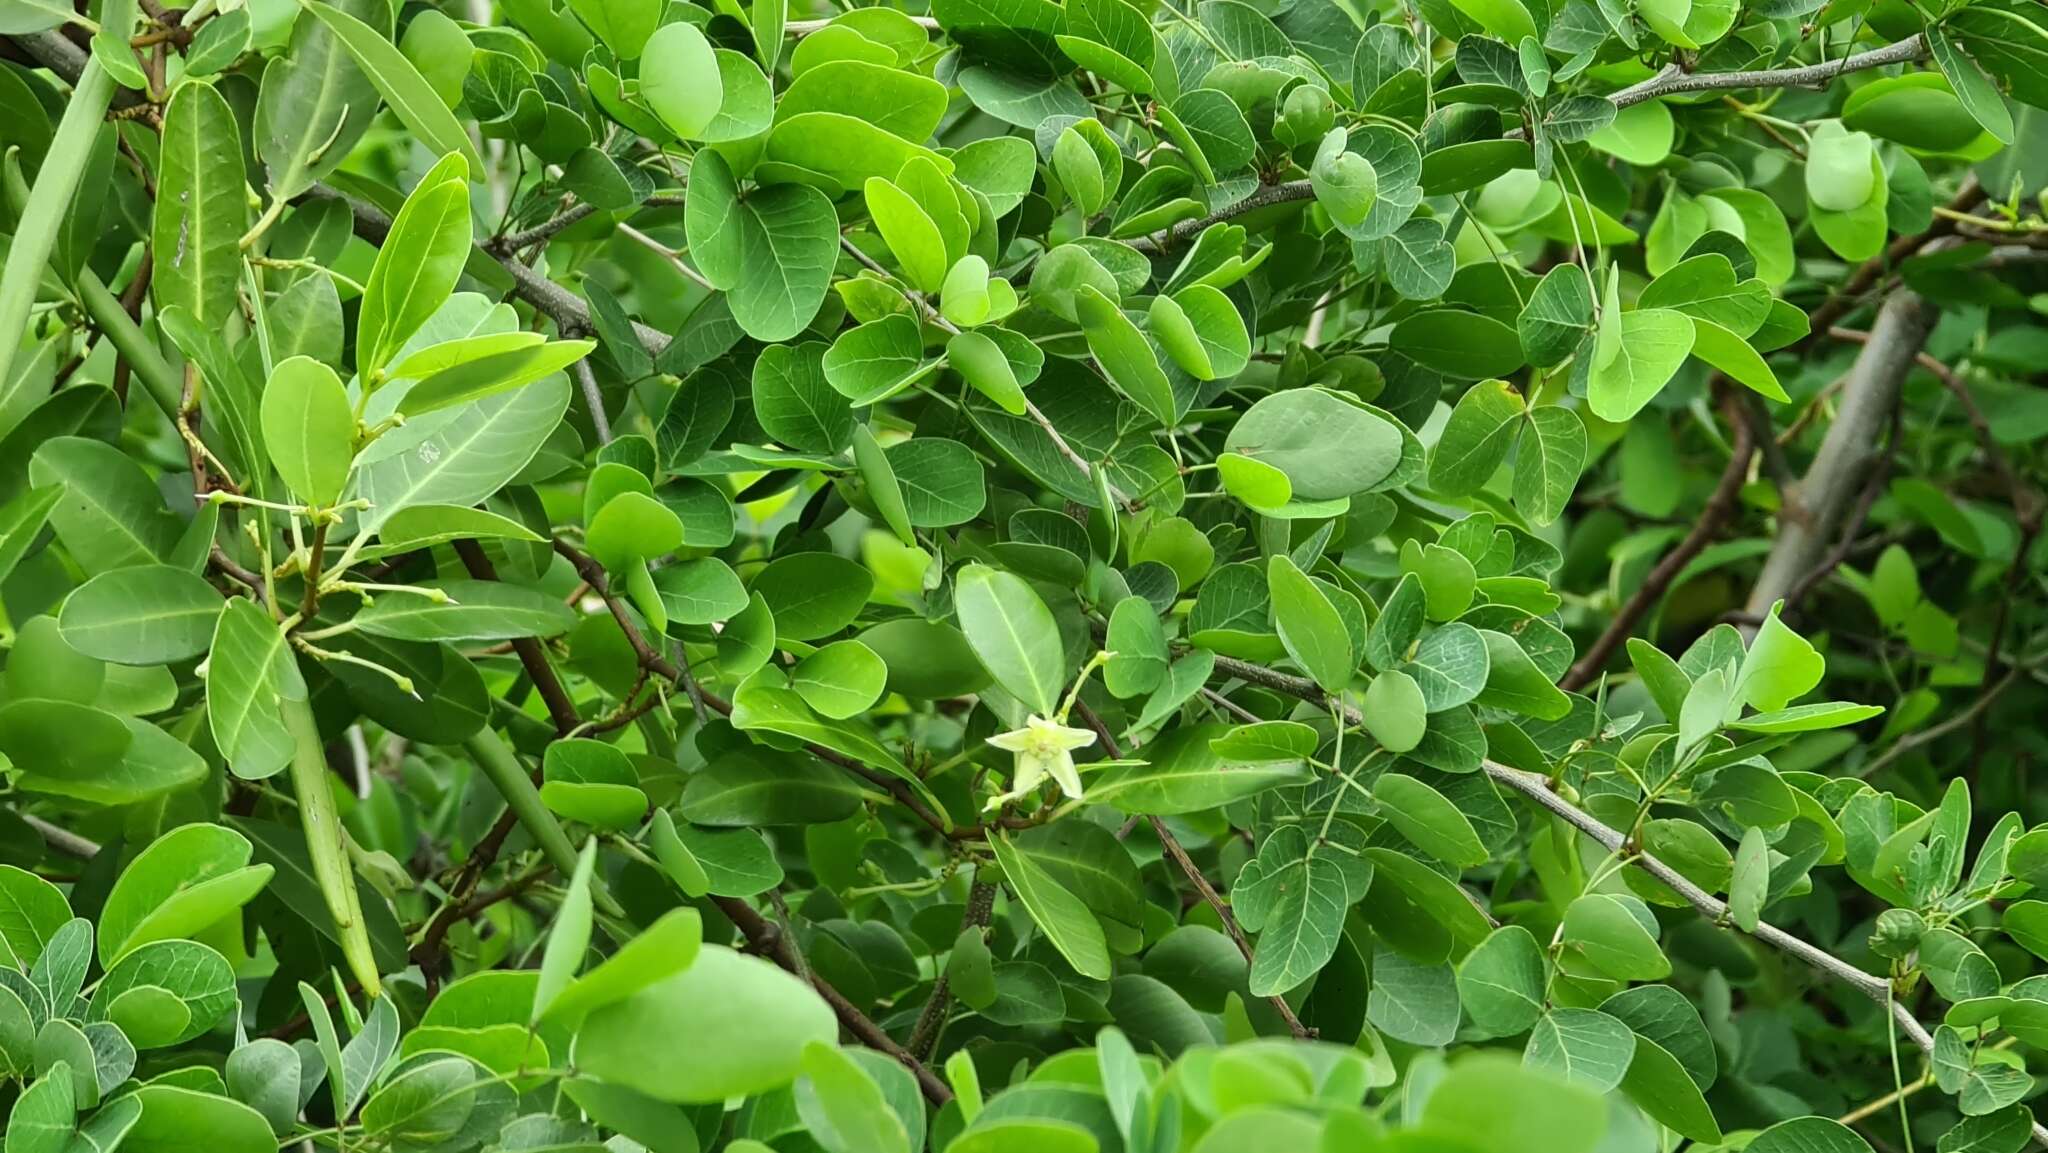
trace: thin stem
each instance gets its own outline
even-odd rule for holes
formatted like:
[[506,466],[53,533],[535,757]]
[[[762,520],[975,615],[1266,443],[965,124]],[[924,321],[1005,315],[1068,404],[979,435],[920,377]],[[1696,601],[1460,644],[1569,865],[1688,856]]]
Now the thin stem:
[[[1148,822],[1165,851],[1217,918],[1248,964],[1252,958],[1252,947],[1230,908],[1160,817],[1150,816]],[[1106,753],[1112,758],[1121,759],[1122,752],[1115,739],[1098,715],[1084,703],[1076,703],[1084,721],[1096,731]],[[1267,998],[1296,1038],[1307,1039],[1316,1036],[1315,1031],[1305,1025],[1284,998],[1275,995]]]
[[1915,34],[1896,43],[1831,62],[1788,68],[1744,71],[1687,73],[1674,63],[1653,77],[1611,95],[1617,106],[1624,108],[1666,95],[1697,91],[1823,86],[1846,73],[1922,59],[1928,52],[1923,35]]
[[574,875],[578,854],[566,833],[542,802],[529,774],[509,745],[490,728],[485,728],[464,743],[478,766],[559,873],[565,877]]
[[282,699],[281,717],[294,743],[290,765],[291,779],[314,876],[332,918],[349,968],[363,989],[373,997],[381,994],[381,981],[368,936],[333,794],[331,776],[320,735],[307,699]]
[[1734,511],[1747,473],[1755,440],[1751,425],[1738,417],[1733,422],[1734,450],[1708,503],[1682,541],[1656,565],[1558,685],[1572,692],[1594,681],[1616,650],[1627,640],[1637,623],[1659,602],[1677,576],[1707,545]]

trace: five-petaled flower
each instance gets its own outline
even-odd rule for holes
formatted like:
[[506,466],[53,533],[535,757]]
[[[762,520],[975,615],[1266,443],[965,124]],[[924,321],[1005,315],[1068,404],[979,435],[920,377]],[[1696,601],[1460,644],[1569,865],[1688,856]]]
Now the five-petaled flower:
[[1089,747],[1095,743],[1098,734],[1090,730],[1073,728],[1033,714],[1024,727],[987,738],[988,745],[1016,753],[1016,758],[1010,791],[992,798],[985,808],[991,811],[1034,790],[1049,774],[1067,796],[1077,800],[1082,798],[1083,790],[1072,756],[1072,750]]

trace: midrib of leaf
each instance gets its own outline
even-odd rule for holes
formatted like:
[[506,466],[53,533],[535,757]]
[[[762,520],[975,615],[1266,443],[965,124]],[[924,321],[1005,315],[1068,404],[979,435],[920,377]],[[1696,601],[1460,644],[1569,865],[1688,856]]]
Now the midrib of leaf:
[[205,97],[195,91],[190,97],[194,104],[188,144],[189,185],[190,203],[181,207],[178,251],[173,256],[173,268],[182,260],[190,260],[190,283],[194,290],[194,315],[202,322],[209,320],[204,310],[207,276],[206,210],[211,201],[206,185],[209,173],[203,159],[209,110],[203,102]]
[[[420,474],[407,473],[407,488],[380,508],[374,509],[360,531],[366,537],[375,532],[392,513],[409,506],[430,483],[452,469],[455,463],[464,461],[466,454],[488,435],[499,430],[499,422],[514,414],[523,414],[516,400],[509,400],[490,413],[462,441],[443,444],[443,454]],[[416,456],[418,445],[405,451]],[[526,392],[508,394],[515,397],[524,397]],[[430,437],[425,443],[435,443]]]

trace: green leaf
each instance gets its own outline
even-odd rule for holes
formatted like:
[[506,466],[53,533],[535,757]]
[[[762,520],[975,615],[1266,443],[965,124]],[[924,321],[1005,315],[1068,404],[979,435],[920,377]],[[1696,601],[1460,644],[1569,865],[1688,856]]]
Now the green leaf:
[[1846,702],[1817,702],[1768,712],[1759,713],[1726,723],[1726,727],[1743,731],[1770,734],[1809,732],[1852,725],[1883,714],[1885,710],[1883,706],[1850,704]]
[[1671,154],[1676,131],[1674,118],[1669,108],[1659,100],[1649,100],[1621,109],[1611,121],[1585,138],[1591,146],[1634,165],[1646,167],[1656,165]]
[[751,590],[763,597],[773,613],[777,634],[784,639],[811,641],[836,633],[854,620],[868,600],[874,581],[866,568],[830,553],[800,552],[778,558],[755,574]]
[[1851,211],[1866,203],[1874,192],[1873,143],[1868,133],[1848,131],[1840,121],[1823,120],[1814,127],[1805,170],[1805,186],[1811,202],[1821,208],[1837,212]]
[[1087,337],[1089,349],[1113,385],[1159,423],[1171,426],[1175,421],[1177,408],[1173,390],[1149,342],[1134,322],[1123,312],[1116,301],[1091,284],[1083,284],[1074,295],[1075,311]]
[[866,712],[881,696],[888,671],[881,658],[859,640],[843,640],[824,646],[797,663],[790,673],[791,686],[815,711],[828,718],[844,720]]
[[417,641],[490,641],[529,636],[548,637],[568,631],[577,615],[556,596],[496,581],[450,581],[420,592],[384,592],[352,618],[358,628],[370,635]]
[[1364,156],[1345,150],[1349,134],[1342,128],[1333,128],[1323,138],[1310,169],[1310,180],[1316,199],[1342,231],[1349,233],[1364,226],[1375,202],[1378,188],[1377,172]]
[[903,497],[905,515],[910,525],[919,528],[940,528],[967,523],[980,514],[987,500],[985,473],[973,450],[957,440],[933,437],[917,437],[887,446],[887,461]]
[[429,83],[384,33],[345,11],[316,0],[301,0],[307,9],[334,33],[400,120],[436,155],[458,154],[466,163],[468,173],[481,173],[485,169],[468,136]]
[[479,504],[521,473],[560,423],[572,390],[565,376],[543,379],[529,387],[491,396],[458,410],[446,421],[426,422],[432,430],[409,436],[406,430],[387,435],[367,448],[357,462],[355,495],[372,503],[359,531],[376,532],[389,516],[415,505]]
[[186,660],[206,652],[224,601],[215,589],[190,571],[165,565],[144,565],[103,573],[87,581],[67,598],[57,622],[65,643],[78,652],[103,660],[141,666],[157,665]]
[[1769,881],[1769,855],[1762,827],[1752,826],[1746,830],[1737,851],[1729,891],[1729,916],[1732,921],[1746,932],[1755,932]]
[[1622,980],[1657,980],[1669,974],[1670,965],[1655,939],[1621,898],[1603,894],[1590,894],[1574,900],[1564,914],[1562,940],[1567,952],[1582,957],[1601,973]]
[[1288,476],[1297,499],[1330,500],[1366,491],[1389,476],[1402,459],[1401,433],[1384,419],[1320,389],[1296,389],[1275,393],[1258,400],[1239,418],[1226,439],[1226,449],[1276,467]]
[[1810,643],[1786,626],[1780,618],[1778,606],[1774,606],[1751,642],[1737,680],[1737,691],[1743,701],[1761,711],[1770,712],[1782,709],[1817,686],[1825,672],[1825,661]]
[[387,519],[379,532],[379,539],[386,548],[409,551],[463,539],[499,539],[540,543],[544,539],[527,525],[488,510],[450,505],[421,505],[405,509]]
[[38,489],[53,488],[62,494],[49,513],[49,522],[74,560],[91,575],[131,565],[152,564],[170,555],[180,533],[182,523],[164,507],[160,493],[135,461],[107,443],[78,437],[62,436],[44,441],[35,451],[28,468],[30,482]]
[[1666,309],[1638,309],[1624,314],[1611,307],[1602,317],[1598,345],[1588,383],[1588,402],[1596,415],[1609,422],[1627,421],[1648,404],[1674,375],[1694,346],[1696,328],[1693,319],[1683,313]]
[[1057,881],[1031,855],[1019,848],[1007,834],[998,833],[988,842],[1011,887],[1034,922],[1075,972],[1088,979],[1107,980],[1111,974],[1111,964],[1101,925],[1086,905]]
[[[1447,421],[1429,458],[1429,486],[1446,496],[1456,496],[1478,491],[1503,463],[1514,444],[1525,411],[1523,397],[1511,386],[1500,379],[1477,383],[1460,398]],[[1518,468],[1515,478],[1519,484],[1524,470]]]
[[1020,577],[981,565],[969,565],[957,574],[955,600],[961,628],[975,654],[996,682],[1039,715],[1051,717],[1065,679],[1066,659],[1055,619],[1034,591]]
[[813,1041],[802,1054],[803,1082],[808,1094],[799,1094],[799,1109],[814,1101],[821,1125],[814,1121],[809,1126],[811,1134],[829,1153],[910,1153],[910,1139],[900,1118],[896,1115],[873,1078],[847,1053],[828,1042]]
[[192,83],[178,85],[163,115],[163,139],[152,233],[153,250],[167,255],[154,266],[150,285],[159,309],[183,306],[199,323],[216,328],[226,325],[237,310],[237,292],[241,279],[241,238],[247,223],[241,138],[237,120],[226,99],[210,84]]
[[150,844],[124,869],[110,891],[100,915],[97,937],[100,962],[110,970],[125,956],[150,942],[197,935],[240,908],[264,887],[275,872],[271,865],[248,865],[252,848],[246,837],[216,824],[181,825]]
[[1112,655],[1104,670],[1104,685],[1118,698],[1125,699],[1154,692],[1166,679],[1171,662],[1166,637],[1156,609],[1141,597],[1131,596],[1120,600],[1111,614],[1105,646]]
[[1544,1011],[1547,968],[1540,945],[1528,930],[1515,924],[1498,928],[1460,962],[1457,979],[1460,1001],[1470,1022],[1491,1036],[1512,1037],[1528,1029]]
[[531,1020],[538,1023],[581,968],[584,954],[588,950],[593,917],[591,886],[598,842],[593,838],[585,843],[550,930],[541,958],[538,978],[535,987]]
[[[293,20],[288,48],[272,58],[264,70],[254,118],[254,144],[266,167],[272,199],[291,200],[341,164],[370,125],[380,99],[379,90],[326,23],[319,20]],[[345,0],[335,6],[360,20],[375,18],[382,26],[390,21],[389,9],[368,0]]]
[[661,16],[661,6],[642,0],[575,0],[570,6],[576,14],[619,58],[628,60],[640,57],[644,46],[655,31]]
[[1818,1117],[1800,1117],[1774,1124],[1753,1138],[1747,1148],[1752,1153],[1871,1153],[1871,1146],[1852,1130],[1834,1120]]
[[139,1116],[120,1147],[143,1153],[169,1153],[190,1148],[194,1134],[204,1134],[207,1146],[223,1153],[260,1153],[276,1147],[276,1139],[263,1115],[239,1101],[170,1084],[143,1084],[131,1097],[140,1107]]
[[944,284],[949,265],[945,240],[937,225],[915,198],[890,181],[879,177],[870,177],[864,184],[864,199],[870,214],[913,288],[925,293],[938,293]]
[[1693,318],[1694,342],[1692,354],[1759,394],[1782,403],[1788,403],[1790,398],[1762,357],[1744,340],[1733,331],[1710,320]]
[[[1299,760],[1244,759],[1213,747],[1213,739],[1227,730],[1221,724],[1173,728],[1145,747],[1143,764],[1114,766],[1097,774],[1089,781],[1089,800],[1140,815],[1176,815],[1216,808],[1279,786],[1303,783],[1307,778],[1306,766]],[[1171,676],[1160,692],[1173,688]]]
[[748,607],[749,595],[732,569],[716,557],[704,557],[665,566],[654,573],[654,585],[671,624],[706,625],[730,619]]
[[939,367],[924,356],[923,337],[916,322],[901,314],[892,314],[839,333],[823,356],[824,378],[854,407],[869,405],[890,398]]
[[[1645,1112],[1665,1126],[1696,1142],[1717,1143],[1722,1140],[1722,1132],[1699,1087],[1680,1063],[1654,1039],[1638,1035],[1633,1056],[1621,1085],[1622,1090]],[[1808,1146],[1822,1150],[1828,1146]],[[1808,1148],[1796,1145],[1785,1148]]]
[[755,413],[764,431],[779,442],[797,451],[834,454],[851,446],[856,425],[850,403],[828,383],[825,365],[826,346],[815,341],[797,345],[770,345],[755,362],[752,378]]
[[1413,677],[1398,668],[1379,673],[1367,688],[1360,710],[1365,728],[1382,747],[1391,752],[1409,752],[1420,744],[1426,729],[1426,702],[1422,691]]
[[830,200],[815,188],[793,183],[758,189],[742,199],[729,165],[717,152],[705,152],[693,163],[685,222],[690,251],[708,282],[726,292],[734,319],[748,335],[765,342],[787,341],[810,325],[824,299],[838,254],[838,224]]
[[1532,1067],[1552,1070],[1571,1080],[1603,1094],[1621,1084],[1630,1066],[1638,1040],[1626,1025],[1604,1012],[1584,1008],[1558,1007],[1550,1009],[1535,1024],[1524,1052],[1524,1063]]
[[1476,1148],[1512,1148],[1529,1133],[1546,1133],[1551,1153],[1591,1153],[1607,1129],[1606,1101],[1592,1091],[1525,1068],[1505,1055],[1479,1054],[1454,1063],[1423,1105],[1422,1125]]
[[[1492,855],[1457,805],[1426,783],[1401,773],[1385,773],[1373,784],[1373,791],[1390,823],[1420,849],[1438,859],[1465,869],[1484,864]],[[1367,694],[1369,724],[1373,702],[1372,693]],[[1401,676],[1397,672],[1382,676]]]
[[1512,488],[1515,505],[1532,525],[1548,525],[1563,514],[1587,459],[1588,439],[1583,421],[1575,411],[1555,404],[1530,408],[1528,423],[1519,436],[1517,462]]
[[[578,1065],[592,1076],[637,1090],[657,1100],[679,1103],[717,1103],[728,1097],[763,1093],[789,1084],[799,1073],[804,1047],[814,1042],[830,1043],[837,1035],[836,1020],[830,1008],[804,982],[763,959],[745,956],[720,946],[705,945],[687,968],[590,1013],[577,1035]],[[661,1039],[687,1035],[746,1037],[746,1044],[717,1050],[664,1044]]]
[[356,419],[343,383],[331,367],[303,355],[277,364],[264,389],[260,411],[263,439],[272,463],[291,491],[309,505],[324,507],[335,505],[347,481],[354,453]]
[[165,1048],[182,1044],[210,1031],[237,1003],[234,978],[227,961],[211,948],[193,941],[166,939],[143,944],[125,953],[95,987],[86,1015],[88,1021],[112,1020],[114,1010],[134,989],[157,988],[182,1002],[186,1011],[184,1028],[172,1032],[131,1038],[139,1048]]
[[1295,988],[1320,971],[1335,952],[1349,901],[1342,869],[1332,860],[1312,855],[1290,863],[1266,882],[1274,891],[1253,956],[1248,985],[1254,996],[1278,995]]
[[[463,135],[464,151],[445,156],[409,195],[395,218],[365,284],[357,331],[359,374],[374,383],[384,366],[450,297],[470,252],[472,233],[467,177],[481,167],[479,161],[465,159],[468,138]],[[317,0],[303,0],[317,13],[326,7]],[[435,108],[445,115],[447,110],[428,92]],[[367,27],[355,22],[365,35],[376,37]],[[337,19],[354,20],[327,8]],[[374,42],[390,49],[389,43],[377,37]]]
[[308,692],[283,632],[264,610],[248,599],[231,598],[217,616],[206,674],[208,720],[213,738],[233,773],[245,779],[264,779],[282,770],[290,760],[293,744],[278,710],[286,694],[301,700]]
[[1575,350],[1591,326],[1593,305],[1590,281],[1585,269],[1575,265],[1558,265],[1544,275],[1517,316],[1517,329],[1525,355],[1531,364],[1546,367],[1560,363]]
[[1022,415],[1026,410],[1026,403],[1016,370],[997,341],[985,333],[968,331],[951,336],[946,351],[948,362],[972,387],[1013,415]]
[[1389,338],[1395,348],[1422,364],[1456,378],[1473,380],[1510,375],[1523,365],[1522,347],[1514,330],[1492,317],[1453,308],[1434,308],[1411,314],[1396,325]]
[[[1356,667],[1358,655],[1352,652],[1348,630],[1331,601],[1286,555],[1275,555],[1268,561],[1267,576],[1275,623],[1290,657],[1327,692],[1339,693],[1347,686]],[[1419,689],[1413,696],[1419,702]]]
[[532,344],[448,366],[423,378],[407,390],[398,403],[396,412],[407,417],[415,417],[523,386],[565,369],[588,354],[596,344],[585,339]]
[[1934,25],[1925,30],[1926,43],[1932,57],[1963,106],[1981,127],[2007,146],[2015,142],[2015,125],[2010,111],[1994,82],[1972,58],[1964,53],[1944,26]]
[[32,967],[56,932],[73,918],[70,906],[62,891],[48,881],[12,865],[0,865],[0,942],[6,945],[15,966],[24,970]]
[[866,793],[849,774],[831,768],[805,754],[780,754],[768,749],[743,747],[723,753],[690,778],[683,792],[678,812],[693,823],[716,827],[822,823],[842,819],[857,810]]
[[1251,347],[1244,321],[1236,306],[1217,288],[1201,283],[1188,285],[1172,295],[1154,296],[1148,315],[1148,329],[1182,370],[1203,381],[1235,377],[1248,364]]

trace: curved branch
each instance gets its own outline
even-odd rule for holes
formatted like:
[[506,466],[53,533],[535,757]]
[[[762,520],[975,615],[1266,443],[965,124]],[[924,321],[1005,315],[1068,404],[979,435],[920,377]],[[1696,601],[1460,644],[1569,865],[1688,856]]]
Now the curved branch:
[[[1751,937],[1796,959],[1823,976],[1840,981],[1880,1005],[1888,1005],[1903,1032],[1923,1051],[1932,1052],[1933,1038],[1908,1009],[1894,1000],[1890,982],[1768,923],[1759,921]],[[1545,777],[1484,759],[1481,769],[1489,778],[1520,793],[1611,852],[1624,850],[1628,836],[1584,811],[1556,791]],[[1218,656],[1214,672],[1268,687],[1316,704],[1336,703],[1350,723],[1363,723],[1363,715],[1348,703],[1334,702],[1311,680],[1232,658]],[[1638,850],[1628,863],[1662,883],[1710,921],[1728,923],[1728,905],[1652,855]],[[2036,1143],[2048,1147],[2048,1126],[2033,1122],[2033,1136]]]
[[[1253,949],[1231,909],[1159,815],[1146,818],[1165,851],[1218,919],[1248,965],[1253,961]],[[1098,735],[1104,752],[1112,759],[1122,759],[1123,753],[1113,735],[1096,713],[1076,697],[1075,707],[1085,721]],[[1296,1039],[1313,1039],[1318,1033],[1302,1022],[1290,1004],[1280,995],[1272,994],[1267,999]]]
[[1649,79],[1616,92],[1609,98],[1622,108],[1662,96],[1686,92],[1762,88],[1807,87],[1825,85],[1845,73],[1918,60],[1929,54],[1923,35],[1917,33],[1898,42],[1833,61],[1790,68],[1728,72],[1686,73],[1673,64]]
[[1170,249],[1175,242],[1195,236],[1208,227],[1269,206],[1313,199],[1314,192],[1309,180],[1296,180],[1277,184],[1263,185],[1243,199],[1200,218],[1181,221],[1155,236],[1137,238],[1128,242],[1132,247],[1145,252],[1162,253]]
[[1750,463],[1756,440],[1752,424],[1738,415],[1734,421],[1731,457],[1703,511],[1681,542],[1660,560],[1593,643],[1558,684],[1567,691],[1574,691],[1595,680],[1616,649],[1624,643],[1638,622],[1659,602],[1679,574],[1706,546],[1735,509]]
[[1935,323],[1938,311],[1915,293],[1901,289],[1885,301],[1874,323],[1866,346],[1851,368],[1834,421],[1808,469],[1788,499],[1795,499],[1808,515],[1801,519],[1780,517],[1776,539],[1745,605],[1747,616],[1760,619],[1778,601],[1785,598],[1814,567],[1836,532],[1884,439],[1879,435],[1897,404],[1903,382]]
[[896,1060],[914,1075],[925,1098],[937,1107],[954,1099],[950,1087],[835,988],[809,971],[783,927],[766,919],[746,901],[727,897],[711,898],[747,940],[752,950],[809,982],[832,1009],[846,1031],[866,1046]]

